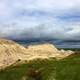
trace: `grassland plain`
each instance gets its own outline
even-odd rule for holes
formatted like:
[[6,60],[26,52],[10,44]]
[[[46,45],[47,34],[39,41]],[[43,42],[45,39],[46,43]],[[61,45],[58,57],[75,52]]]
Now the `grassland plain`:
[[5,69],[0,71],[0,80],[80,80],[80,54],[74,54],[72,55],[71,55],[66,58],[59,60],[53,59],[55,58],[45,59],[37,59],[27,62],[26,62],[22,64],[18,64],[14,66],[10,66]]

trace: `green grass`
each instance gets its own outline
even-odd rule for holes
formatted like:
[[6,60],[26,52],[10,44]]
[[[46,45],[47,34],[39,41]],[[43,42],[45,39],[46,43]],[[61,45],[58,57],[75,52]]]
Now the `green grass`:
[[5,69],[6,70],[1,70],[0,73],[0,80],[23,80],[22,78],[25,77],[27,78],[25,80],[80,80],[80,54],[75,54],[73,55],[72,55],[64,59],[57,61],[57,60],[52,58],[50,59],[41,60],[39,59],[24,63],[25,64],[20,64],[15,66],[11,66]]
[[56,78],[56,80],[80,80],[80,54],[73,54],[75,55],[71,55],[71,56],[59,61],[58,60],[56,67],[57,65],[56,73],[57,71],[56,75],[57,73]]
[[[56,60],[55,59],[51,59],[47,60],[48,59],[43,60],[37,59],[38,60],[30,61],[30,62],[15,66],[11,66],[7,68],[6,69],[1,71],[0,74],[0,80],[22,80],[22,77],[25,76],[26,76],[27,80],[47,80],[49,78],[49,74],[50,76],[53,72],[54,76],[52,77],[55,77],[55,66]],[[36,71],[40,71],[34,76],[31,74],[34,72]],[[46,76],[43,76],[44,75]]]

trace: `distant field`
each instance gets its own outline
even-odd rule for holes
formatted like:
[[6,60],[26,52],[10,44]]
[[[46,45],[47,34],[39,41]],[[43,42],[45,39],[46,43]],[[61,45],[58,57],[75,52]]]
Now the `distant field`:
[[62,49],[67,50],[78,51],[80,51],[80,48],[58,48],[60,51]]
[[80,80],[80,54],[74,54],[64,59],[58,61],[58,60],[52,58],[50,59],[41,60],[39,59],[24,63],[25,64],[20,64],[15,66],[11,66],[5,69],[6,70],[1,70],[0,73],[0,80]]

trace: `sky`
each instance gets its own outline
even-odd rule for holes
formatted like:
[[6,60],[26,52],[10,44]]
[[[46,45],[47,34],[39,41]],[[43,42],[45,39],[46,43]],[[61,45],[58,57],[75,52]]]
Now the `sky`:
[[6,38],[22,40],[23,39],[27,40],[36,39],[51,39],[68,40],[80,40],[80,0],[0,0],[0,38]]

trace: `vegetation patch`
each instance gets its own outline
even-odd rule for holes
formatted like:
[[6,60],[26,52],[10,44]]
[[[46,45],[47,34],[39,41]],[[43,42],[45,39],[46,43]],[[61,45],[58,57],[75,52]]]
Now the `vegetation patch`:
[[45,59],[41,60],[43,59],[38,59],[32,60],[28,62],[21,64],[13,66],[11,66],[5,69],[0,71],[0,80],[80,80],[80,54],[75,54],[68,56],[68,57],[61,60],[57,60],[53,58],[47,59]]

